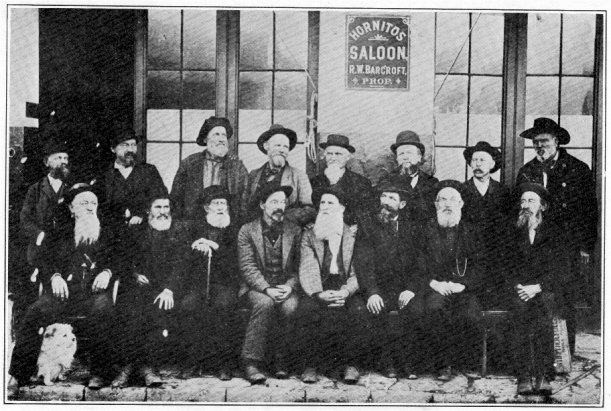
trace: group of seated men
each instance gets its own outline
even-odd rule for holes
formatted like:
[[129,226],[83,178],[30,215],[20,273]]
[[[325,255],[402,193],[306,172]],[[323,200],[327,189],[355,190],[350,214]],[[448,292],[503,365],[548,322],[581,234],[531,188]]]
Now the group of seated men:
[[[587,166],[557,147],[568,142],[562,128],[549,119],[540,119],[521,135],[534,141],[538,157],[522,169],[513,193],[489,176],[501,167],[501,152],[483,141],[463,151],[474,177],[466,183],[450,180],[439,181],[419,170],[425,149],[416,132],[401,132],[391,147],[399,165],[374,187],[367,178],[346,168],[353,147],[346,136],[331,134],[322,145],[327,168],[311,180],[285,160],[297,141],[295,132],[276,124],[261,135],[257,144],[269,161],[249,175],[240,160],[227,153],[232,129],[227,119],[212,116],[204,124],[196,142],[207,149],[182,161],[169,195],[154,166],[136,161],[138,137],[129,132],[118,134],[112,144],[116,160],[103,177],[91,183],[69,183],[67,149],[51,138],[44,155],[50,174],[30,188],[22,212],[22,227],[31,240],[27,259],[36,269],[44,291],[21,320],[9,372],[18,384],[27,384],[34,373],[42,336],[38,330],[76,312],[87,315],[82,330],[90,357],[90,388],[127,386],[136,375],[149,387],[164,383],[156,370],[170,355],[182,364],[182,378],[200,374],[202,367],[212,367],[226,381],[241,365],[245,378],[255,385],[266,381],[265,366],[277,378],[286,378],[296,369],[305,383],[316,382],[321,371],[353,384],[359,381],[359,367],[377,365],[387,377],[416,379],[423,372],[434,371],[442,382],[451,380],[454,366],[469,369],[477,365],[482,309],[499,308],[513,311],[511,343],[519,394],[550,393],[554,371],[552,315],[560,312],[570,318],[571,263],[567,245],[575,243],[581,259],[588,258],[594,240],[558,218],[569,206],[591,207],[583,212],[596,232],[596,203],[593,195],[556,204],[563,192],[551,190],[559,172],[570,172],[558,187],[588,189]],[[237,309],[242,306],[251,312],[244,332]],[[118,296],[112,296],[112,282],[121,278]]]

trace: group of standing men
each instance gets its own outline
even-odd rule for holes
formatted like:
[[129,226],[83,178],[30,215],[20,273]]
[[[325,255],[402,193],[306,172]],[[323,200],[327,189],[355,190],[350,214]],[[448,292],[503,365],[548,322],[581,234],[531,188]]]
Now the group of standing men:
[[[227,118],[211,117],[204,122],[196,142],[206,149],[182,160],[169,194],[154,166],[135,161],[138,139],[131,131],[118,134],[112,142],[115,162],[94,184],[69,184],[68,149],[50,137],[44,156],[50,173],[29,189],[21,215],[23,231],[29,240],[28,261],[37,269],[45,292],[27,311],[19,330],[9,372],[21,385],[34,373],[40,339],[37,330],[75,311],[86,314],[91,363],[90,388],[100,388],[109,379],[116,388],[126,386],[137,370],[148,387],[163,383],[155,369],[163,359],[163,347],[167,332],[179,334],[174,352],[185,361],[184,378],[198,373],[202,364],[214,363],[221,379],[231,379],[240,359],[246,379],[256,384],[266,381],[262,366],[271,356],[274,376],[286,379],[291,368],[299,366],[303,382],[315,382],[320,371],[340,374],[348,384],[359,380],[358,367],[376,360],[387,376],[414,378],[423,370],[434,369],[442,381],[452,379],[452,366],[473,367],[482,308],[510,308],[514,313],[514,352],[519,393],[549,392],[553,369],[552,314],[561,310],[571,325],[579,263],[589,260],[596,238],[597,208],[590,168],[558,146],[568,143],[569,133],[550,119],[540,118],[520,136],[532,139],[537,156],[521,169],[513,193],[489,176],[502,166],[501,152],[483,141],[463,151],[474,176],[465,183],[437,179],[419,170],[426,150],[416,132],[402,131],[391,148],[399,165],[374,187],[367,178],[345,167],[355,149],[345,135],[331,134],[323,144],[326,169],[310,181],[304,172],[289,165],[286,158],[297,143],[296,132],[276,124],[259,136],[257,145],[269,160],[249,174],[241,161],[228,152],[233,130]],[[240,354],[236,330],[241,326],[235,310],[242,303],[251,309]],[[112,278],[121,278],[116,307],[109,291]],[[531,338],[536,360],[531,365]]]

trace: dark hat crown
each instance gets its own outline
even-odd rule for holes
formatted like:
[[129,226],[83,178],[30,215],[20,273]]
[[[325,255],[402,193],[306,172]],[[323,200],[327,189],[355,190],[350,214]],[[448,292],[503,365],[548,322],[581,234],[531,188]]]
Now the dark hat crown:
[[350,145],[350,141],[348,137],[343,135],[337,134],[329,134],[326,142],[320,144],[320,147],[324,149],[330,146],[335,146],[342,147],[346,149],[353,154],[355,152],[355,148]]
[[394,178],[390,177],[381,182],[376,187],[376,191],[380,194],[385,192],[390,193],[397,193],[402,200],[407,200],[410,193],[411,187],[401,183],[399,176]]
[[495,163],[494,167],[490,171],[490,173],[494,173],[501,167],[502,157],[501,151],[493,147],[486,141],[479,141],[474,146],[468,147],[463,151],[463,155],[468,164],[472,158],[472,157],[475,152],[486,152],[491,155],[492,158]]
[[335,196],[338,200],[341,205],[347,206],[347,197],[346,193],[342,189],[334,187],[329,186],[325,187],[318,188],[313,191],[311,199],[313,204],[318,207],[323,195],[328,194]]
[[212,129],[218,126],[225,128],[228,140],[233,134],[233,129],[228,119],[224,117],[212,116],[205,120],[201,128],[197,138],[196,143],[201,146],[205,146],[206,144],[205,140]]
[[553,120],[549,118],[541,117],[534,120],[533,127],[522,132],[520,136],[524,138],[532,139],[538,135],[543,134],[550,134],[555,136],[558,140],[558,144],[562,145],[570,143],[570,135],[567,130],[561,127]]
[[56,153],[68,153],[68,146],[66,141],[60,139],[59,136],[54,136],[45,142],[43,149],[43,156],[49,156]]
[[289,151],[293,149],[296,145],[297,141],[297,136],[295,131],[287,128],[280,124],[273,124],[270,128],[260,135],[257,141],[257,145],[260,151],[267,155],[267,152],[264,147],[264,143],[268,141],[271,137],[277,134],[282,134],[286,136],[289,140]]
[[275,182],[270,182],[265,185],[259,190],[257,194],[256,199],[257,204],[262,202],[266,202],[269,197],[273,194],[280,191],[284,192],[287,199],[292,193],[294,189],[290,186],[282,186]]
[[537,194],[543,200],[549,202],[551,201],[551,196],[549,192],[543,185],[536,183],[530,182],[526,182],[518,186],[518,193],[520,197],[526,192],[533,192]]
[[434,192],[436,196],[442,189],[447,188],[452,188],[456,190],[461,196],[464,203],[467,199],[466,193],[466,189],[465,185],[461,182],[457,180],[447,179],[449,180],[443,180],[438,183]]
[[404,130],[406,131],[402,131],[397,135],[395,144],[391,145],[391,150],[396,153],[397,147],[404,145],[413,145],[419,148],[419,149],[424,156],[425,148],[421,141],[419,135],[413,131],[409,130]]
[[91,192],[97,196],[97,194],[94,189],[92,185],[86,183],[80,182],[82,183],[77,183],[71,186],[65,193],[63,197],[66,204],[71,204],[75,197],[79,194],[85,192]]
[[212,200],[219,199],[224,199],[230,202],[230,194],[226,188],[220,185],[212,185],[207,187],[203,190],[202,197],[202,204],[209,204]]
[[111,145],[113,148],[125,141],[133,139],[137,142],[140,140],[133,129],[125,128],[118,130],[114,135],[111,140]]

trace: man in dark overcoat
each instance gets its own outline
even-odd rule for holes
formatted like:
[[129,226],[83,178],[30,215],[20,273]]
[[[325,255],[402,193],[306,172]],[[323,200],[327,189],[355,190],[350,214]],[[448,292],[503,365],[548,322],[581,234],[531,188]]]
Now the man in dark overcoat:
[[88,387],[92,389],[100,389],[111,376],[114,350],[111,334],[113,306],[109,283],[114,273],[109,253],[107,232],[101,228],[97,214],[98,200],[91,186],[80,182],[64,192],[64,203],[68,208],[74,219],[74,223],[53,232],[44,244],[40,260],[40,280],[44,286],[44,291],[37,301],[27,309],[24,319],[19,328],[10,366],[9,374],[17,380],[18,385],[28,384],[31,377],[36,370],[36,364],[43,337],[38,330],[54,323],[66,321],[66,316],[74,315],[87,316],[81,330],[77,330],[77,335],[88,337],[88,350],[90,354],[90,376]]
[[518,379],[518,394],[523,395],[534,394],[551,395],[550,381],[554,379],[554,334],[552,326],[552,316],[562,308],[563,290],[567,280],[566,264],[567,256],[564,250],[566,235],[551,221],[547,220],[547,211],[552,198],[543,186],[535,183],[524,183],[517,188],[520,198],[520,213],[508,239],[508,251],[507,262],[505,266],[507,291],[510,298],[512,311],[514,368]]
[[[580,267],[590,264],[597,237],[597,229],[598,213],[594,179],[591,170],[585,163],[571,155],[561,146],[570,143],[570,136],[568,131],[549,118],[539,118],[534,121],[533,127],[522,132],[519,136],[532,140],[537,156],[527,163],[519,170],[516,187],[525,182],[534,182],[542,185],[548,190],[551,197],[550,206],[546,217],[568,234],[565,249],[570,255],[569,268],[571,275],[570,286],[565,289],[565,302],[572,308],[584,292],[585,280],[581,275]],[[575,329],[575,310],[571,308],[568,312],[567,322],[571,349],[574,353]]]
[[[400,212],[406,205],[409,193],[390,182],[385,182],[377,187],[380,203],[377,212],[372,214],[358,230],[355,248],[355,266],[360,287],[367,299],[367,308],[372,317],[368,320],[372,323],[371,349],[387,377],[396,378],[398,373],[395,367],[399,365],[407,378],[416,379],[415,365],[418,361],[417,344],[419,337],[419,322],[423,312],[422,299],[414,297],[420,293],[421,277],[417,263],[417,245],[419,230],[415,222],[405,213]],[[394,311],[398,312],[398,318],[390,315]]]
[[171,194],[174,210],[174,217],[180,219],[196,219],[203,218],[203,215],[196,215],[196,211],[200,208],[199,202],[202,197],[204,189],[212,185],[222,185],[231,195],[230,207],[233,219],[237,222],[241,221],[242,217],[241,213],[243,197],[248,185],[248,172],[243,163],[235,154],[229,154],[229,140],[233,134],[233,128],[227,118],[213,116],[206,119],[199,132],[196,142],[199,146],[204,146],[205,150],[190,155],[181,162],[172,185]]
[[475,228],[462,218],[462,210],[464,205],[465,189],[463,184],[454,180],[444,180],[439,183],[435,190],[436,194],[435,206],[437,211],[436,218],[428,221],[424,226],[420,238],[421,247],[419,261],[419,267],[423,274],[424,286],[423,295],[425,306],[425,322],[429,328],[425,336],[426,356],[439,371],[438,379],[445,381],[452,379],[452,367],[458,365],[473,367],[476,360],[481,332],[480,327],[481,307],[476,296],[481,286],[482,269],[481,262],[481,243]]
[[501,254],[508,223],[508,218],[511,202],[508,188],[492,178],[491,174],[500,169],[502,162],[501,152],[486,142],[480,141],[475,145],[466,148],[463,153],[465,160],[472,170],[473,175],[465,184],[465,218],[474,225],[481,235],[482,245],[482,260],[485,270],[482,287],[479,299],[484,309],[501,308],[505,305],[502,299],[503,279],[501,273]]
[[319,144],[324,151],[324,155],[326,166],[325,170],[321,173],[314,177],[311,181],[313,191],[327,187],[337,188],[346,194],[347,202],[347,209],[344,217],[347,224],[351,226],[355,225],[368,211],[375,199],[375,195],[371,183],[368,178],[347,169],[346,165],[349,160],[351,155],[355,152],[355,148],[351,145],[348,137],[336,134],[330,134],[327,138],[326,142]]

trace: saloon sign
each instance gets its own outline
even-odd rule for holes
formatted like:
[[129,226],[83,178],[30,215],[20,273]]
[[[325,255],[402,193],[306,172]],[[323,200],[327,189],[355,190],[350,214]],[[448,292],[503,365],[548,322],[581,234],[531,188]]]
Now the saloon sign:
[[409,90],[409,26],[410,20],[409,16],[395,17],[383,17],[347,16],[346,89],[394,89]]

